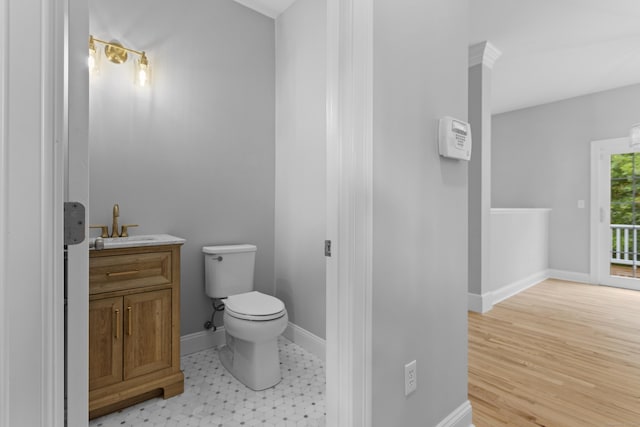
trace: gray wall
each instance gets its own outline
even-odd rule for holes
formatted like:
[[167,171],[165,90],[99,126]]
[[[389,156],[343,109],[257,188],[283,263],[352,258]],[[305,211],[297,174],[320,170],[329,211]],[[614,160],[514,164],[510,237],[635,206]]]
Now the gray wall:
[[[621,88],[493,116],[492,157],[492,207],[530,207],[551,208],[549,238],[549,265],[551,269],[588,274],[590,270],[590,238],[589,217],[590,195],[590,142],[596,140],[628,136],[631,125],[640,121],[640,84]],[[582,210],[577,207],[578,200],[585,200],[586,207]]]
[[210,314],[210,302],[204,292],[202,245],[225,243],[252,243],[257,245],[256,289],[274,295],[274,266],[275,48],[274,21],[230,0],[153,1],[100,0],[90,2],[90,30],[95,37],[109,40],[114,38],[131,48],[147,51],[152,67],[152,86],[146,90],[134,89],[132,62],[117,66],[102,58],[101,75],[92,79],[90,87],[90,191],[91,223],[111,223],[111,206],[120,203],[121,223],[139,223],[140,227],[131,231],[136,234],[167,233],[187,239],[182,251],[181,334],[199,332]]
[[326,281],[323,242],[325,238],[326,196],[326,41],[326,0],[299,0],[276,19],[276,171],[275,260],[276,294],[286,305],[291,322],[322,338],[325,338],[325,287]]
[[[437,118],[447,115],[467,119],[468,39],[467,28],[468,4],[467,0],[393,1],[376,0],[374,4],[374,121],[373,162],[374,183],[373,206],[373,423],[375,427],[398,426],[434,426],[467,400],[467,180],[468,166],[466,162],[439,158],[437,146]],[[404,364],[417,359],[418,390],[407,398],[404,394]]]
[[549,266],[549,209],[492,209],[489,240],[490,251],[489,266],[490,277],[484,292],[490,306],[496,304],[502,299],[513,294],[513,286],[522,289],[523,282],[534,283],[533,278],[540,278],[547,274]]

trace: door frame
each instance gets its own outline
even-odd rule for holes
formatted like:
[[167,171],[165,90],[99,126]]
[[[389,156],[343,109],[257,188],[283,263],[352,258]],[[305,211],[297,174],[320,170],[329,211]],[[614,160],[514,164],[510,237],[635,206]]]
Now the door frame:
[[[631,147],[629,137],[592,141],[591,146],[591,218],[590,222],[591,234],[590,254],[591,258],[591,265],[590,280],[592,284],[604,285],[630,289],[640,290],[640,280],[609,276],[610,257],[606,255],[609,251],[604,249],[610,238],[610,228],[605,229],[604,224],[610,224],[610,188],[609,179],[605,180],[610,174],[610,163],[604,162],[604,157],[613,154],[631,153],[633,152],[640,153],[640,147]],[[637,281],[636,285],[633,281]]]
[[[7,127],[9,106],[7,97],[8,91],[8,69],[9,65],[8,50],[9,6],[7,0],[0,0],[0,236],[6,236],[8,228],[8,172],[8,136]],[[8,324],[6,304],[6,294],[7,282],[6,265],[7,243],[5,238],[0,238],[0,349],[8,349]],[[0,425],[9,425],[9,388],[7,379],[10,370],[8,358],[5,351],[0,351]]]
[[327,425],[341,427],[368,427],[372,425],[372,257],[373,237],[372,214],[373,79],[373,0],[327,0],[327,238],[333,242],[334,256],[327,258],[326,281],[326,337]]
[[[66,0],[44,0],[25,2],[0,0],[0,294],[0,425],[25,424],[57,427],[64,425],[64,342],[63,201],[65,124],[63,118],[64,46]],[[30,72],[18,73],[10,65],[11,59]],[[28,180],[16,175],[15,171],[28,171]],[[15,203],[16,196],[30,192],[21,203]],[[30,306],[20,300],[30,298]],[[29,256],[25,256],[25,247],[29,247]]]

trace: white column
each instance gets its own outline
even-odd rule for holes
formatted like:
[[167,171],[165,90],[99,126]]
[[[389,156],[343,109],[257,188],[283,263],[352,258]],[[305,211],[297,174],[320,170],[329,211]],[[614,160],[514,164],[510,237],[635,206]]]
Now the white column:
[[469,166],[469,194],[468,198],[469,218],[469,285],[470,303],[473,297],[482,304],[470,304],[470,310],[484,312],[491,308],[491,303],[483,294],[487,293],[490,278],[489,274],[491,187],[491,118],[492,108],[491,103],[492,69],[501,52],[490,43],[486,41],[469,47],[469,107],[468,115],[471,127],[473,141],[472,156]]

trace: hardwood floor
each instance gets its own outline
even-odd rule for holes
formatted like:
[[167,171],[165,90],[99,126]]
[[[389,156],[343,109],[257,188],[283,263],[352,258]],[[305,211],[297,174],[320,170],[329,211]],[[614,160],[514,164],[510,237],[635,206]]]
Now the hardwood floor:
[[628,427],[640,427],[640,292],[554,280],[547,280],[497,305],[487,314],[469,313],[469,396],[473,409],[473,419],[475,427],[530,426],[563,427],[567,426]]

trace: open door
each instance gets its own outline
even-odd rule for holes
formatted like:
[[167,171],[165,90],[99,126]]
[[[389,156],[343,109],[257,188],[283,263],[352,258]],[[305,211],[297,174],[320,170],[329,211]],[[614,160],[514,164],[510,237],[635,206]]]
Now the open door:
[[[88,0],[66,0],[66,29],[64,43],[66,47],[64,86],[64,121],[66,148],[64,194],[65,201],[79,202],[86,207],[85,218],[89,218],[89,168],[88,145],[89,77],[87,65],[89,24]],[[88,283],[88,238],[83,243],[68,246],[66,254],[65,297],[66,306],[65,331],[65,381],[66,425],[79,427],[88,425]],[[89,235],[87,227],[84,235]]]

